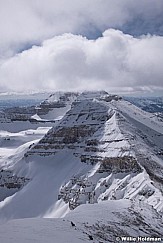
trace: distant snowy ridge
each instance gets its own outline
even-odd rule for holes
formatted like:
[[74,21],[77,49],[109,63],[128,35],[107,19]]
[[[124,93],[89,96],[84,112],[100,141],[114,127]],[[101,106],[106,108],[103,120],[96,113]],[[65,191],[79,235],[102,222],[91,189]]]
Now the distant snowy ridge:
[[[41,122],[41,123],[49,121],[54,121],[63,116],[71,107],[71,105],[75,99],[76,99],[79,94],[80,93],[66,92],[54,92],[56,93],[52,94],[46,99],[39,104],[38,102],[38,105],[15,107],[10,107],[3,110],[3,118],[1,113],[0,122],[5,122],[6,120],[9,122],[18,121]],[[32,95],[32,98],[35,98],[35,95]],[[37,94],[36,97],[37,99]]]

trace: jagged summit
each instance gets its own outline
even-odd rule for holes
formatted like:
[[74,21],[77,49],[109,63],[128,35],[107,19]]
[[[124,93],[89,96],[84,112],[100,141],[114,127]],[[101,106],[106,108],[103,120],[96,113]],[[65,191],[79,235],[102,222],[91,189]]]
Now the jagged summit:
[[90,99],[99,98],[106,95],[110,95],[105,91],[103,90],[101,91],[87,91],[81,92],[78,98],[79,100],[83,100]]
[[107,97],[109,102],[112,99],[119,100],[117,99],[122,99],[120,96],[111,94],[103,90],[99,90],[101,91],[92,91],[74,92],[69,92],[59,91],[52,94],[44,101],[40,104],[41,107],[48,106],[48,105],[52,107],[58,104],[60,105],[60,106],[69,104],[76,100],[78,101],[87,100],[99,99],[106,100],[107,102]]
[[54,104],[58,105],[57,104],[65,106],[68,102],[69,103],[71,104],[79,95],[79,93],[78,92],[74,93],[76,92],[65,92],[60,91],[56,92],[50,95],[45,101],[41,102],[40,106],[43,107],[49,104],[51,104],[51,106],[56,105]]

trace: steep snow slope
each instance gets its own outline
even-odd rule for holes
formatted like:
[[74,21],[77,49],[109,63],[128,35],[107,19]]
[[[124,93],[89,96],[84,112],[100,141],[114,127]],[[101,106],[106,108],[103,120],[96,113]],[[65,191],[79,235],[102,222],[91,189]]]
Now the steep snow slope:
[[9,167],[13,167],[20,159],[24,157],[24,153],[29,150],[30,146],[37,143],[44,135],[50,128],[46,127],[41,127],[34,130],[27,130],[20,132],[16,133],[12,133],[5,131],[0,131],[0,201],[20,190],[28,180],[28,178],[16,176]]

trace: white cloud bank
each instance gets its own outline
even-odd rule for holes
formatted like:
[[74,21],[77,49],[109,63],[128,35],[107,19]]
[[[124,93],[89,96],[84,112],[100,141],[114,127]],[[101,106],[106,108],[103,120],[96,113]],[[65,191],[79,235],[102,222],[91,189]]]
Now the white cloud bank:
[[81,36],[66,34],[52,38],[43,42],[42,46],[34,46],[30,49],[16,55],[1,63],[0,70],[0,92],[8,90],[13,91],[38,90],[67,90],[104,89],[109,91],[118,92],[136,91],[140,90],[149,91],[155,91],[163,89],[163,67],[162,69],[163,57],[162,53],[163,47],[163,37],[146,35],[139,38],[135,38],[129,35],[125,35],[119,30],[109,29],[104,32],[102,37],[95,40],[89,40]]
[[95,37],[104,31],[109,28],[117,28],[132,34],[143,34],[148,32],[152,34],[163,35],[163,0],[138,0],[140,1],[132,0],[0,0],[0,58],[5,58],[29,47],[33,44],[39,44],[46,39],[69,32],[75,34],[81,34],[88,37]]

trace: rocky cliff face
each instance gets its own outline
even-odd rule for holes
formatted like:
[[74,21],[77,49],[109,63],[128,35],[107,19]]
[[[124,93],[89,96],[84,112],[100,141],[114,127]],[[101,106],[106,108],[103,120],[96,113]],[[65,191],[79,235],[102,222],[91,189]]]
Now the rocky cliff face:
[[[92,93],[84,92],[73,102],[71,108],[61,120],[59,124],[51,129],[38,144],[28,151],[25,155],[27,162],[31,160],[32,156],[39,156],[46,157],[53,156],[53,160],[57,160],[58,156],[63,153],[72,153],[73,159],[79,161],[88,165],[88,169],[87,173],[82,173],[76,174],[68,180],[63,183],[60,187],[58,195],[58,200],[63,200],[72,210],[81,204],[88,203],[94,203],[105,200],[118,200],[123,198],[130,199],[138,199],[147,202],[162,211],[160,205],[162,201],[162,196],[160,190],[160,186],[155,187],[150,178],[150,174],[147,173],[146,151],[144,157],[140,155],[139,150],[135,145],[136,141],[141,141],[135,134],[137,127],[127,130],[126,119],[122,114],[121,110],[117,109],[116,104],[121,102],[121,98],[117,96],[109,95],[105,92]],[[159,165],[159,170],[162,168]],[[124,125],[126,130],[124,132]],[[148,162],[151,163],[149,158]],[[69,163],[67,160],[65,163]]]
[[26,185],[29,181],[29,179],[28,178],[20,177],[13,175],[12,171],[8,170],[2,170],[4,169],[0,170],[0,201],[4,200],[7,197],[12,195],[18,191]]

